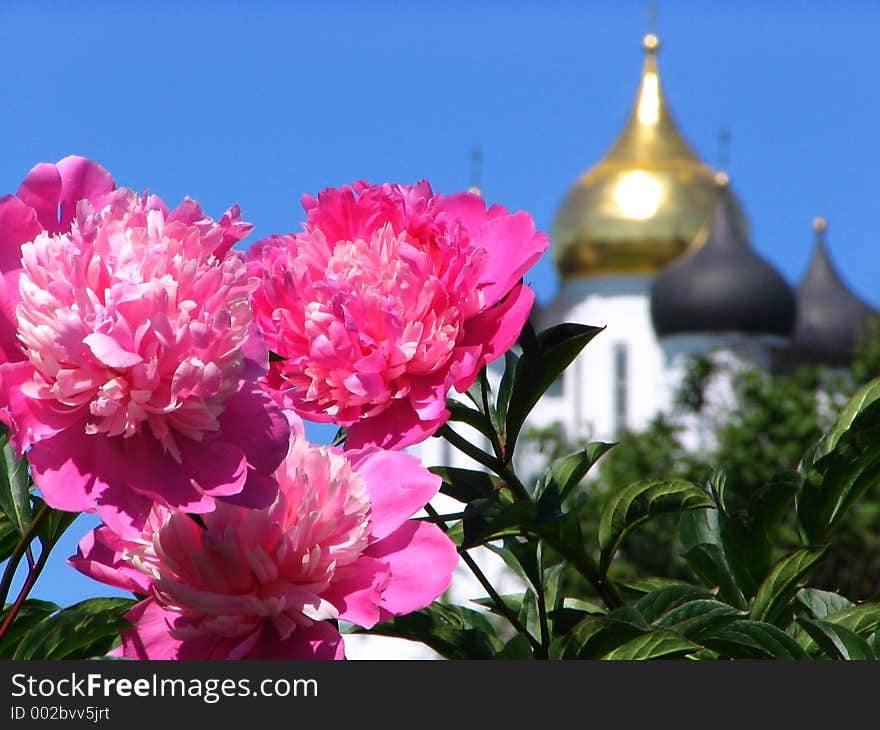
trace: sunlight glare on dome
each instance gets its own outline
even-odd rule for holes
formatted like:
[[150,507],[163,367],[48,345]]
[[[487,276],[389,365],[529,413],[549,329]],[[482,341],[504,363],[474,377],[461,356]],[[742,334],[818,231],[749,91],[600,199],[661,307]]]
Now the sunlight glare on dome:
[[621,177],[614,191],[614,200],[623,216],[630,219],[643,220],[650,218],[656,213],[662,201],[663,193],[663,186],[661,182],[647,172],[640,170],[636,170],[627,173]]

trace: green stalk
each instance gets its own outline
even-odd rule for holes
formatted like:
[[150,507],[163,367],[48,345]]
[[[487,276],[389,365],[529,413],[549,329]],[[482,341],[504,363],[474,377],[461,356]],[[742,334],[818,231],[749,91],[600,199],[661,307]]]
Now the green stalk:
[[[528,630],[520,621],[518,616],[510,609],[489,581],[476,562],[468,553],[466,549],[459,548],[459,553],[462,559],[492,600],[499,612],[504,616],[517,632],[525,636],[536,653],[541,653],[542,645]],[[432,505],[426,504],[425,509],[428,514],[444,531],[448,531],[448,526],[441,520],[439,515]]]
[[34,566],[29,572],[26,580],[15,602],[0,627],[0,641],[1,641],[14,620],[46,564],[52,546],[47,546],[42,551]]
[[498,459],[478,448],[454,431],[449,425],[445,424],[437,433],[444,438],[453,446],[503,479],[516,498],[521,501],[530,501],[531,497],[525,486],[511,469]]
[[27,553],[31,543],[42,525],[52,511],[48,505],[44,504],[37,513],[17,544],[7,563],[0,585],[0,607],[4,606],[16,571],[23,556]]

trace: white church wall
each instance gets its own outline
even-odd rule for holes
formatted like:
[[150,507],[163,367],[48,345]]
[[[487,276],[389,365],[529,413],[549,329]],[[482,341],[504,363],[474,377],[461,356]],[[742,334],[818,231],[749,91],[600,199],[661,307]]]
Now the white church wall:
[[558,421],[563,421],[570,438],[577,441],[596,440],[612,440],[621,428],[641,428],[651,420],[659,405],[663,357],[650,320],[649,296],[652,277],[630,275],[591,277],[565,282],[557,301],[549,308],[555,321],[541,320],[540,326],[545,327],[567,321],[606,327],[588,345],[565,375],[562,396],[545,398],[536,408],[529,422],[539,427]]

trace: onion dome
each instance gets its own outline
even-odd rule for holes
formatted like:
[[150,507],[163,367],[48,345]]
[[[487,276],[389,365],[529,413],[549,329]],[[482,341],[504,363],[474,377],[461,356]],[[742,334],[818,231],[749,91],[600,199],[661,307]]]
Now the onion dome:
[[[661,89],[657,61],[659,41],[656,35],[648,34],[642,42],[646,55],[636,103],[624,128],[605,157],[587,172],[567,195],[556,217],[552,233],[553,249],[559,273],[563,279],[602,274],[653,274],[686,251],[710,224],[718,193],[713,170],[700,160],[678,130]],[[744,230],[748,227],[739,206],[734,199],[732,214]]]
[[830,259],[825,239],[827,224],[823,218],[816,218],[813,222],[815,237],[814,251],[806,275],[798,287],[796,295],[798,312],[792,343],[792,354],[797,362],[841,366],[849,364],[859,338],[871,318],[880,316],[878,312],[852,292],[843,281]]
[[660,337],[684,333],[708,333],[731,332],[789,337],[795,322],[795,297],[788,283],[770,264],[753,250],[744,229],[738,224],[737,210],[726,179],[721,179],[717,185],[719,193],[711,229],[704,244],[662,271],[653,282],[650,301],[652,319],[656,333]]

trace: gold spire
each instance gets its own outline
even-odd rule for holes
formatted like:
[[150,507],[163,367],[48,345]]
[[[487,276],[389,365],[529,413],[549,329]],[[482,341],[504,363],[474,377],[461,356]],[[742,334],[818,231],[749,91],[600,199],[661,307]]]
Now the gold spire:
[[[565,199],[554,224],[553,247],[562,278],[615,273],[653,273],[685,251],[711,221],[718,191],[715,172],[702,162],[678,130],[662,90],[657,61],[660,44],[658,36],[652,32],[643,37],[645,57],[637,98],[626,124],[607,154],[581,178]],[[743,216],[735,201],[736,216]]]

